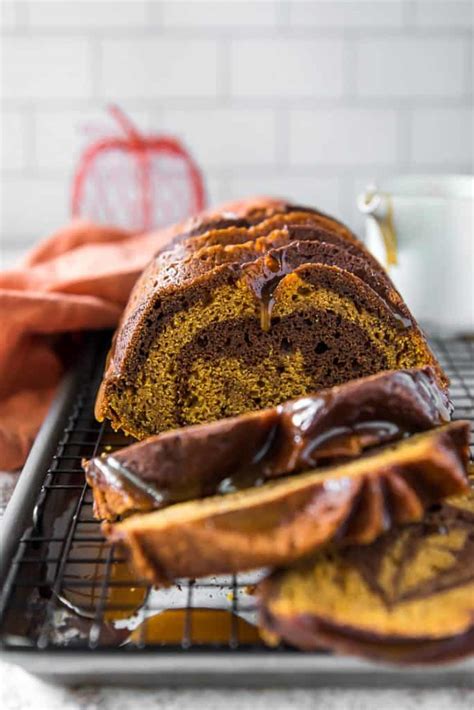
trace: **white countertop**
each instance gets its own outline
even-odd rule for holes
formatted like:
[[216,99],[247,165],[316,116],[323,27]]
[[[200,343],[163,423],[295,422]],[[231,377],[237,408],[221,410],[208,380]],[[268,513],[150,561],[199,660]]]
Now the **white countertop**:
[[167,710],[280,710],[288,708],[296,710],[471,710],[474,706],[474,691],[456,689],[428,690],[348,690],[326,689],[315,690],[299,689],[295,690],[265,689],[258,690],[164,689],[148,689],[105,687],[81,687],[74,689],[52,686],[36,679],[20,669],[6,664],[0,664],[0,707],[5,710],[138,710],[162,709]]

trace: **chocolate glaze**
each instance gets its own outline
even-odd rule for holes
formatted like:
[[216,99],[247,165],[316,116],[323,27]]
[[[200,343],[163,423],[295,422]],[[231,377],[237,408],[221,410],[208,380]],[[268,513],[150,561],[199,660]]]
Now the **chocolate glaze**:
[[372,287],[393,316],[398,327],[405,329],[414,325],[403,302],[396,303],[393,298],[389,301],[390,293],[387,287],[359,256],[345,253],[337,246],[315,241],[294,241],[287,245],[269,251],[262,259],[242,265],[242,269],[254,294],[261,304],[261,326],[263,331],[269,331],[271,324],[271,315],[274,302],[274,294],[281,280],[300,266],[304,264],[315,263],[342,266],[352,272]]
[[[264,254],[270,252],[281,265],[275,269],[281,272],[279,280],[299,266],[305,263],[318,263],[337,266],[352,272],[375,290],[386,303],[392,303],[397,313],[410,324],[409,312],[386,275],[380,273],[373,261],[369,260],[362,246],[337,233],[316,227],[299,225],[274,226],[269,220],[258,225],[258,231],[252,233],[244,228],[234,228],[211,230],[198,237],[187,238],[159,255],[156,260],[154,288],[174,288],[178,285],[194,279],[223,264],[248,265],[243,271],[255,285],[254,293],[259,297],[262,289],[257,285],[259,281],[275,280],[271,271],[272,260],[265,261]],[[236,267],[237,278],[240,270]]]
[[235,213],[231,211],[223,212],[217,216],[211,217],[198,218],[192,226],[174,237],[172,243],[175,243],[187,238],[195,236],[199,236],[212,229],[225,229],[231,227],[242,227],[249,228],[275,215],[282,214],[290,214],[294,212],[305,212],[311,215],[320,216],[330,219],[337,225],[344,226],[334,218],[313,208],[303,206],[280,203],[282,204],[272,205],[265,207],[260,206],[249,211],[244,216]]
[[363,450],[402,438],[406,435],[433,427],[449,420],[451,409],[447,396],[438,386],[431,368],[383,373],[337,387],[266,410],[193,427],[188,427],[156,436],[110,455],[94,459],[86,465],[87,479],[97,492],[111,489],[128,501],[125,507],[128,511],[160,508],[172,503],[258,485],[270,478],[313,468],[326,463],[358,456]]
[[416,435],[354,461],[268,482],[263,486],[173,505],[169,508],[131,516],[117,523],[104,523],[102,528],[108,539],[125,547],[137,572],[154,583],[165,584],[174,579],[233,573],[264,567],[281,568],[312,553],[331,542],[341,545],[352,543],[370,543],[383,532],[395,525],[421,519],[426,508],[448,496],[466,492],[467,486],[466,468],[468,455],[469,422],[457,421]]

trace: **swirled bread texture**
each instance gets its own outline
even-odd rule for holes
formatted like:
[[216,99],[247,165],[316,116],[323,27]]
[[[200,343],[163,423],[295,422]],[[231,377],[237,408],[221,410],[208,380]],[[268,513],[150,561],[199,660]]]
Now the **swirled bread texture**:
[[173,428],[210,421],[276,405],[286,400],[385,370],[432,366],[442,387],[447,381],[410,312],[383,269],[344,224],[314,210],[275,201],[240,206],[238,215],[223,213],[193,221],[174,229],[170,244],[154,258],[135,287],[116,334],[96,404],[96,414],[100,421],[107,417],[113,425],[140,439]]
[[327,549],[290,569],[276,572],[263,582],[258,590],[264,639],[273,644],[282,640],[302,649],[313,650],[322,647],[375,659],[401,663],[430,663],[450,660],[474,653],[474,488],[467,494],[449,499],[429,510],[422,521],[392,529],[370,545],[364,546],[351,545],[343,549]]

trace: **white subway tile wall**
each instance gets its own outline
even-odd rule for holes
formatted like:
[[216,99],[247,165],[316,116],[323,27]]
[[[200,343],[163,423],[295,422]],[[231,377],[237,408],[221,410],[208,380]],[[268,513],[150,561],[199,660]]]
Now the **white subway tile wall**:
[[404,23],[404,6],[403,2],[389,0],[376,2],[369,2],[339,1],[325,2],[323,6],[320,2],[294,2],[289,4],[290,24],[296,27],[304,27],[308,26],[324,28],[352,28],[356,27],[373,28],[402,27]]
[[279,9],[279,3],[266,0],[259,2],[254,2],[230,0],[209,2],[182,0],[176,2],[152,2],[152,17],[166,28],[187,27],[206,29],[212,27],[233,32],[236,27],[249,28],[276,27],[278,23]]
[[99,91],[105,100],[115,99],[123,101],[134,99],[162,101],[172,98],[207,98],[218,99],[218,44],[216,39],[171,39],[161,36],[136,36],[132,39],[128,36],[102,39],[99,44],[101,59],[100,64],[97,68],[99,79]]
[[466,142],[466,137],[472,135],[474,129],[472,109],[454,108],[441,109],[434,112],[430,109],[419,109],[414,115],[411,127],[410,144],[410,152],[416,162],[425,164],[441,171],[445,162],[454,161],[461,163],[468,157],[468,149],[469,141]]
[[397,165],[397,111],[390,109],[340,108],[291,110],[289,131],[290,151],[289,150],[291,165],[351,166],[353,167],[380,164]]
[[114,3],[90,0],[86,2],[76,1],[72,2],[32,0],[28,4],[28,14],[29,26],[36,29],[43,28],[49,30],[54,28],[67,29],[92,29],[99,28],[107,30],[118,28],[142,27],[147,24],[148,14],[146,3],[129,1],[118,3],[120,11],[115,11]]
[[94,137],[115,129],[104,107],[116,101],[143,130],[176,135],[186,143],[205,172],[210,203],[255,193],[281,194],[337,214],[359,231],[361,225],[354,207],[356,194],[367,183],[394,173],[437,172],[473,172],[473,90],[472,48],[474,4],[472,0],[129,0],[23,0],[0,2],[1,78],[0,87],[1,111],[0,238],[9,249],[20,251],[68,219],[72,173],[83,148]]
[[357,43],[356,54],[356,92],[361,97],[411,98],[416,97],[441,98],[455,98],[463,96],[467,88],[467,66],[469,51],[469,40],[456,37],[402,37],[371,38]]
[[199,164],[221,169],[245,167],[274,167],[277,142],[277,117],[274,110],[265,108],[245,109],[240,108],[172,109],[165,108],[159,126],[168,133],[174,134],[191,146],[195,157]]
[[300,98],[341,98],[343,93],[344,60],[342,39],[310,38],[303,37],[293,38],[281,37],[242,39],[230,40],[230,62],[229,93],[231,97],[265,99],[285,101],[289,104]]
[[92,49],[88,38],[50,36],[10,36],[2,38],[3,67],[2,74],[2,99],[24,101],[28,100],[36,102],[59,98],[65,102],[71,99],[87,99],[91,96],[92,84]]

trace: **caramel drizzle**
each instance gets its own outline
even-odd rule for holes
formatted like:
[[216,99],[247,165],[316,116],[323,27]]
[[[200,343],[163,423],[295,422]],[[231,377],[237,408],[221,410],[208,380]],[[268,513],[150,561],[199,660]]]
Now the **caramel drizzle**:
[[168,645],[182,643],[186,619],[191,618],[191,635],[193,644],[210,645],[218,643],[227,643],[232,636],[233,630],[236,634],[240,644],[253,644],[261,642],[257,627],[231,611],[218,608],[195,607],[191,610],[184,608],[171,608],[149,617],[132,631],[125,643],[129,644],[134,643],[159,644]]
[[[263,331],[268,332],[271,326],[271,316],[274,303],[274,293],[280,282],[285,276],[293,271],[293,267],[286,259],[285,250],[268,253],[263,259],[262,264],[245,264],[243,267],[248,279],[251,288],[258,300],[260,305],[260,324]],[[259,270],[263,263],[263,270]]]
[[[260,324],[263,332],[268,332],[271,327],[272,312],[275,301],[274,295],[277,288],[282,279],[304,263],[296,264],[286,257],[287,247],[267,253],[261,262],[244,264],[242,268],[248,280],[250,286],[260,305]],[[413,326],[412,320],[399,311],[393,304],[388,302],[380,293],[374,292],[387,309],[393,316],[399,328],[404,330]],[[371,286],[364,282],[367,287],[373,290]],[[308,264],[315,263],[308,259]]]

